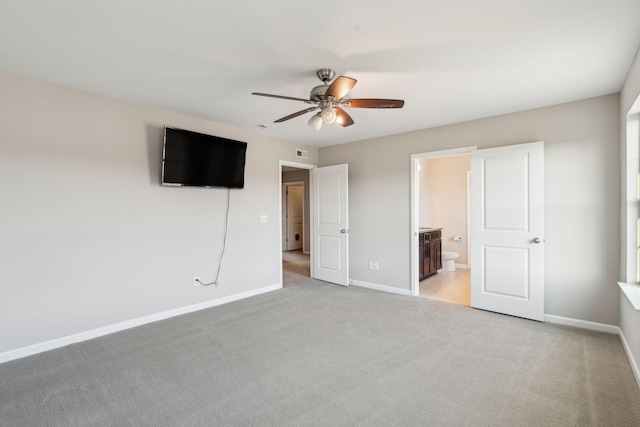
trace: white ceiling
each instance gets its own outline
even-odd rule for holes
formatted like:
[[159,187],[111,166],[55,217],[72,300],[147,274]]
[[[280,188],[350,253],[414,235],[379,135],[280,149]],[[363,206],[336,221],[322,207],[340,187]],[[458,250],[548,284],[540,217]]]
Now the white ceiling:
[[[205,118],[280,138],[319,147],[432,127],[618,92],[640,43],[640,0],[323,0],[235,0],[120,0],[100,1],[74,0],[2,0],[0,7],[0,69],[144,104]],[[253,96],[254,91],[308,99],[310,89],[320,83],[314,71],[328,67],[359,81],[348,97],[405,99],[403,110],[348,109],[356,124],[350,127],[324,126],[318,133],[306,125],[311,113],[275,125],[274,120],[309,107],[301,102]]]

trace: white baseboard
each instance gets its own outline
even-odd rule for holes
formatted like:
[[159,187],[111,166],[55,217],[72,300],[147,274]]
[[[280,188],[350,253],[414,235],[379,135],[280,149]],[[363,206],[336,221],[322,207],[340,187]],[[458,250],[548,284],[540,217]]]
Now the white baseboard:
[[640,368],[632,353],[629,345],[625,336],[620,328],[619,334],[622,344],[630,364],[639,388],[640,388]]
[[585,329],[602,332],[614,334],[619,334],[620,330],[618,326],[605,324],[594,322],[551,315],[544,314],[544,320],[545,322],[558,324],[580,328]]
[[132,328],[177,316],[213,307],[258,295],[282,288],[282,284],[277,284],[253,290],[191,305],[154,314],[74,334],[0,353],[0,363],[2,363],[58,348]]
[[407,296],[411,296],[411,291],[409,290],[392,287],[373,283],[356,280],[349,280],[349,284],[355,286],[366,288],[379,291]]
[[456,268],[467,269],[469,269],[470,268],[468,264],[462,264],[456,263],[454,264]]

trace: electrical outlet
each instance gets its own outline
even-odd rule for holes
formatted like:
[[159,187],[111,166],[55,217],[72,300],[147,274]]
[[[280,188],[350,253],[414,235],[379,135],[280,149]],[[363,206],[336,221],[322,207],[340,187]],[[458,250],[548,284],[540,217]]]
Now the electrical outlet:
[[202,286],[201,285],[201,284],[199,280],[199,276],[195,276],[197,277],[194,277],[194,287]]
[[375,271],[379,270],[379,264],[378,262],[374,262],[373,265],[373,270],[377,270]]

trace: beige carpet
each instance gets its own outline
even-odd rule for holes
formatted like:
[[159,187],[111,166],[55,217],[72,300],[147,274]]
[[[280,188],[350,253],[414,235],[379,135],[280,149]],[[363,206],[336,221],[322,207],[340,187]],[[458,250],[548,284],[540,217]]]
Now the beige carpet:
[[640,426],[640,393],[618,336],[524,320],[428,299],[387,294],[360,288],[335,286],[285,270],[289,285],[281,290],[140,327],[0,365],[0,426],[25,426],[515,426]]

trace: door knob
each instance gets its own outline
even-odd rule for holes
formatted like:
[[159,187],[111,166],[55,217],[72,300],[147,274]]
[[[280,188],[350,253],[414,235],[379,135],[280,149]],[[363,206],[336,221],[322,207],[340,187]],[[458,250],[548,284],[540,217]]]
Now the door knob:
[[341,228],[340,233],[345,234],[347,232],[346,229],[342,229]]
[[537,244],[541,242],[541,239],[538,237],[534,237],[531,241],[532,243]]

